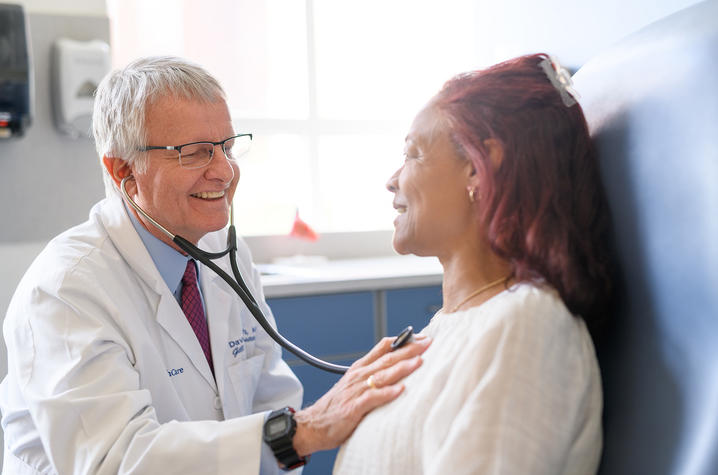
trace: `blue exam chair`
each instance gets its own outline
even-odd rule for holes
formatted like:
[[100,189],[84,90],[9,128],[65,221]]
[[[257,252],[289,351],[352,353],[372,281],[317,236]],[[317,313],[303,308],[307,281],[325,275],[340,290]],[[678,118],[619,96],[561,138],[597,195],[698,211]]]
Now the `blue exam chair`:
[[614,224],[615,244],[621,270],[617,309],[597,347],[603,375],[605,398],[604,422],[605,440],[600,474],[663,474],[718,475],[718,1],[702,2],[661,20],[632,35],[582,67],[573,78],[597,145]]

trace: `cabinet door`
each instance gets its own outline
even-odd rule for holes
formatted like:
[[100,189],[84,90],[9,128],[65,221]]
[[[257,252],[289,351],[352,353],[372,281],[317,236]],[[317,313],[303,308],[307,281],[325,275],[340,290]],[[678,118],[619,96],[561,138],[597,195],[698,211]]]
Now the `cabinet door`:
[[[299,347],[316,356],[332,356],[336,357],[365,353],[374,345],[374,301],[372,292],[361,292],[357,293],[329,294],[324,295],[267,299],[276,319],[279,332]],[[283,350],[283,357],[288,362],[299,361],[295,355]]]
[[[303,406],[308,406],[312,404],[330,389],[339,379],[340,375],[331,373],[317,369],[302,362],[301,364],[293,365],[292,369],[304,386],[304,402]],[[320,475],[331,474],[338,449],[318,452],[311,456],[309,464],[306,465],[303,472],[304,475]],[[331,362],[343,365],[351,365],[354,360],[339,360]]]
[[[374,343],[374,296],[372,292],[332,294],[298,297],[267,299],[276,320],[280,333],[302,349],[320,358],[342,365],[350,365],[357,358],[369,351]],[[296,356],[283,350],[283,356],[304,386],[304,406],[310,405],[328,391],[339,379],[340,375],[320,370],[302,362]],[[304,475],[322,475],[331,474],[338,448],[313,454],[308,465],[303,470]]]
[[408,325],[412,325],[417,333],[426,326],[433,315],[441,308],[442,303],[441,286],[430,286],[428,287],[421,287],[391,290],[386,290],[386,309],[387,331],[390,336],[396,335]]

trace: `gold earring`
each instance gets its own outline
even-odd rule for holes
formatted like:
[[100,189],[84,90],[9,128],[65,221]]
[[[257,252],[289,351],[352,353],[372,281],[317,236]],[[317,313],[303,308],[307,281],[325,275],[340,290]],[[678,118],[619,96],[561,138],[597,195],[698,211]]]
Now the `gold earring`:
[[469,196],[470,202],[474,203],[475,201],[475,197],[476,189],[473,187],[467,187],[469,194]]

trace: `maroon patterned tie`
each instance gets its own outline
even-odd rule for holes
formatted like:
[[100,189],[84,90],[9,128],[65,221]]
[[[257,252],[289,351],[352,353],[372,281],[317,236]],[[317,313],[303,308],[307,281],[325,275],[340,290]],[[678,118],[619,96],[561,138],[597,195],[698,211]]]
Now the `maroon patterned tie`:
[[197,283],[197,278],[196,267],[193,259],[188,260],[185,272],[182,278],[181,303],[181,307],[197,337],[211,369],[214,375],[212,356],[211,353],[208,328]]

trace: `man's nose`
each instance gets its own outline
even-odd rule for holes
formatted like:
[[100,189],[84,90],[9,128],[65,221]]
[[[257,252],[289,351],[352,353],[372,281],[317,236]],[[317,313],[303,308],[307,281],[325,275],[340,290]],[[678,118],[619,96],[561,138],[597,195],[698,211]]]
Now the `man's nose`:
[[212,158],[207,167],[208,178],[216,178],[220,179],[224,182],[230,182],[234,177],[235,171],[233,165],[235,162],[227,157],[222,146],[218,144],[215,147]]

